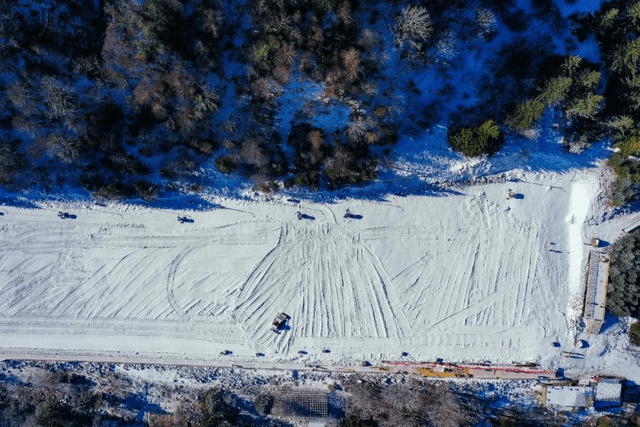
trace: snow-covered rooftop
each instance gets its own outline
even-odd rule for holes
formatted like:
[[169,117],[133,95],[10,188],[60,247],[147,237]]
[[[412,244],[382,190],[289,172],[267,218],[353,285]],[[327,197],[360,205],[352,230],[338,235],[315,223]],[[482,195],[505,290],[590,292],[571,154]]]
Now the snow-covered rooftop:
[[561,386],[548,386],[546,392],[546,399],[545,404],[549,407],[562,408],[585,407],[591,406],[593,397],[593,387],[589,386],[569,386],[565,387]]
[[621,402],[622,386],[621,382],[619,380],[611,379],[602,379],[597,383],[595,391],[595,398],[596,402],[605,402],[615,404],[615,403],[619,404]]

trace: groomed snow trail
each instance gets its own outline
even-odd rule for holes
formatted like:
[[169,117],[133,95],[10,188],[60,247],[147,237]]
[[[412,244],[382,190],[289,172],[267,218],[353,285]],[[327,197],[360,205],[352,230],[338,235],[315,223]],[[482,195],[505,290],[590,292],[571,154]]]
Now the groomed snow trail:
[[[255,358],[258,351],[271,360],[317,360],[325,363],[396,358],[407,351],[410,359],[487,360],[502,362],[539,360],[542,352],[554,351],[549,342],[568,335],[565,313],[569,302],[569,256],[567,250],[570,224],[564,221],[571,195],[568,175],[532,176],[530,181],[460,188],[447,197],[392,197],[387,201],[347,201],[331,205],[287,202],[286,198],[269,202],[217,200],[225,209],[191,213],[193,224],[178,224],[174,212],[121,207],[73,209],[78,218],[72,221],[57,220],[55,210],[4,208],[0,238],[0,347],[37,347],[90,354],[113,351],[145,354],[217,358],[222,350],[231,351],[238,360]],[[272,319],[282,311],[292,316],[279,335],[269,330]],[[508,185],[523,193],[519,199],[506,199]],[[299,210],[315,218],[298,220],[295,213]],[[359,218],[344,218],[346,207]]]
[[504,356],[512,353],[515,357],[526,354],[559,331],[551,331],[550,318],[554,317],[555,328],[558,324],[556,312],[562,308],[557,305],[558,279],[541,266],[547,263],[545,236],[540,223],[519,219],[507,205],[518,201],[494,202],[482,190],[478,195],[459,200],[455,215],[440,215],[427,219],[419,226],[394,226],[364,230],[362,236],[378,248],[381,259],[389,258],[388,248],[396,248],[404,260],[413,260],[403,268],[391,267],[396,273],[391,280],[417,342],[436,348],[433,357],[458,351],[471,357],[482,354],[492,357],[499,356],[485,347],[501,348]]
[[537,265],[539,252],[542,245],[539,229],[534,225],[521,222],[508,212],[501,212],[497,206],[487,204],[483,197],[464,204],[463,215],[456,218],[445,218],[427,225],[418,232],[401,238],[407,243],[420,238],[421,242],[412,246],[425,248],[428,252],[393,278],[399,290],[404,310],[414,325],[423,325],[425,333],[441,335],[445,344],[456,335],[474,335],[480,332],[491,332],[495,339],[502,334],[505,339],[511,339],[523,333],[531,319],[531,311],[545,296],[541,287],[549,285],[541,280]]
[[568,214],[565,219],[568,225],[569,241],[569,293],[567,315],[570,321],[577,322],[578,318],[582,315],[582,301],[584,297],[585,279],[585,269],[587,258],[586,254],[589,249],[584,244],[588,240],[583,231],[585,221],[598,191],[598,187],[593,177],[585,177],[572,183],[571,188],[571,195]]
[[[398,337],[401,333],[386,289],[389,284],[385,272],[380,270],[380,263],[357,236],[338,226],[329,223],[319,224],[284,225],[278,246],[268,254],[252,272],[240,289],[238,305],[233,314],[249,335],[249,339],[256,342],[259,349],[268,348],[268,343],[277,342],[279,347],[289,342],[288,337],[337,337],[346,339],[355,337],[378,338]],[[291,316],[290,329],[274,335],[265,319],[269,319],[277,312],[285,312]]]

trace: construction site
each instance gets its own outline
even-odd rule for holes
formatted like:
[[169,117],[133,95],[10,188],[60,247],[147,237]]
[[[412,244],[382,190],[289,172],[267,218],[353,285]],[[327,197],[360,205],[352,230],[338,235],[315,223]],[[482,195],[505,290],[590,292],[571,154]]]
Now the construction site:
[[556,370],[548,370],[540,369],[535,364],[519,366],[520,365],[508,366],[484,364],[462,364],[438,362],[431,363],[384,361],[377,369],[382,372],[409,374],[429,378],[452,379],[461,379],[468,378],[497,380],[499,379],[532,380],[554,379],[557,375]]

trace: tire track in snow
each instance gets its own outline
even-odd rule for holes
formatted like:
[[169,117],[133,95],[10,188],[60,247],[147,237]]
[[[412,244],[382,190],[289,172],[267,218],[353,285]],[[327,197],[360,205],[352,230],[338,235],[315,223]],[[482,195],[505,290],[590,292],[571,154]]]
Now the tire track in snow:
[[[392,302],[386,287],[389,279],[380,262],[358,237],[341,227],[325,224],[284,225],[279,242],[251,273],[242,287],[233,317],[242,322],[250,340],[257,341],[261,347],[283,348],[292,340],[284,340],[283,336],[300,337],[378,337],[399,336],[401,332],[396,320]],[[291,317],[291,330],[279,335],[271,333],[271,339],[264,332],[273,316],[279,311],[286,311]],[[282,301],[282,295],[287,295],[287,301]]]
[[[472,222],[480,215],[486,226],[479,229],[475,228],[462,239],[457,238],[447,242],[448,229],[454,229],[453,235],[461,235],[456,220],[435,224],[422,230],[422,236],[437,235],[437,244],[426,248],[426,253],[396,274],[392,280],[402,296],[401,306],[406,313],[411,315],[412,322],[421,325],[421,330],[430,337],[443,334],[437,341],[444,346],[452,339],[446,331],[455,326],[468,325],[463,329],[479,327],[495,328],[496,333],[504,333],[502,340],[507,345],[517,345],[517,337],[507,334],[517,324],[524,324],[530,317],[528,308],[532,303],[532,293],[536,285],[539,232],[536,227],[517,220],[513,215],[502,208],[483,199],[470,202],[463,207],[464,215],[458,223]],[[420,249],[421,240],[404,237],[411,231],[397,233],[399,239],[407,239]],[[378,241],[386,234],[378,230],[369,234]],[[444,263],[457,268],[441,269]],[[463,335],[457,334],[456,341]]]

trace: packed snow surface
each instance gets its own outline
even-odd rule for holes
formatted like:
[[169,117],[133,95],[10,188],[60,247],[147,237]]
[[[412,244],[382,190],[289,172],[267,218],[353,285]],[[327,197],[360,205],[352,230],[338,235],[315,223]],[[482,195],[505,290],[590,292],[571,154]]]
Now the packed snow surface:
[[[4,348],[32,348],[93,354],[102,352],[209,359],[232,357],[245,361],[263,352],[265,360],[317,360],[344,363],[365,359],[462,360],[490,360],[494,363],[536,361],[552,364],[557,353],[551,342],[572,340],[572,326],[581,296],[585,253],[583,226],[592,200],[599,190],[594,170],[568,173],[529,173],[513,171],[498,183],[451,187],[439,195],[388,196],[385,201],[347,200],[335,203],[301,202],[278,196],[251,200],[217,199],[218,209],[188,213],[194,222],[178,223],[175,211],[118,205],[41,206],[40,210],[4,207],[0,232],[0,345]],[[291,317],[280,333],[271,332],[271,321],[281,311]],[[78,218],[59,219],[56,211],[65,210]],[[226,349],[231,356],[219,356]],[[511,189],[516,197],[506,197]]]
[[582,279],[586,263],[586,258],[583,253],[583,246],[587,239],[584,235],[583,228],[592,200],[595,195],[597,187],[594,183],[592,177],[572,183],[569,210],[566,219],[569,236],[569,288],[570,302],[568,310],[569,319],[576,320],[582,315],[582,301],[585,285]]

